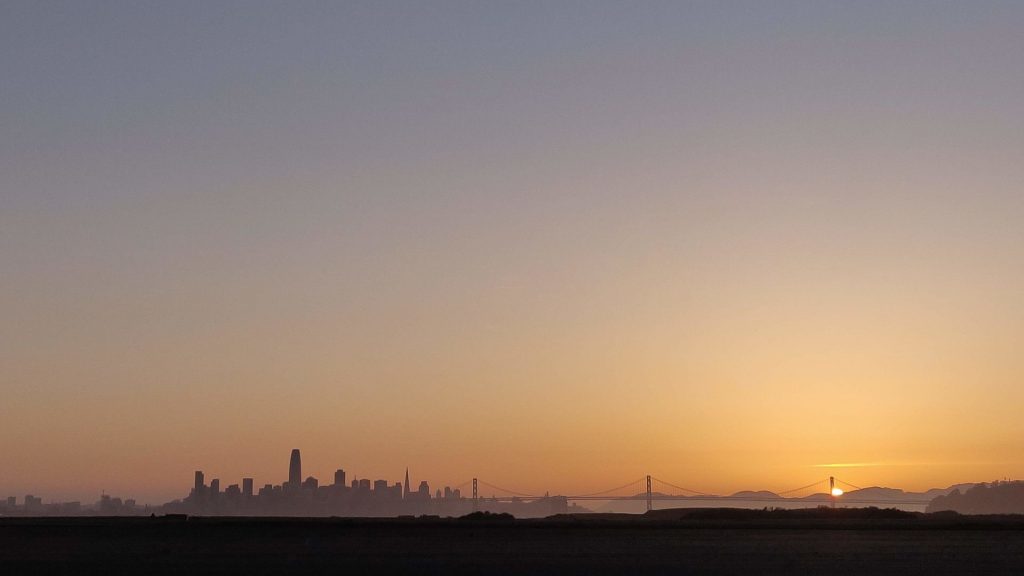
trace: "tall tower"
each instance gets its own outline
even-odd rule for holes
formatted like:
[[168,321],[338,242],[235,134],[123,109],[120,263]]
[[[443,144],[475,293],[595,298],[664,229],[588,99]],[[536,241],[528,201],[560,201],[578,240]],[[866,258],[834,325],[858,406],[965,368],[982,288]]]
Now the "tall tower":
[[410,486],[409,473],[408,468],[406,468],[405,475],[404,484],[403,499],[408,499],[410,495]]
[[291,453],[289,471],[289,484],[294,488],[298,488],[302,482],[300,449],[293,449]]

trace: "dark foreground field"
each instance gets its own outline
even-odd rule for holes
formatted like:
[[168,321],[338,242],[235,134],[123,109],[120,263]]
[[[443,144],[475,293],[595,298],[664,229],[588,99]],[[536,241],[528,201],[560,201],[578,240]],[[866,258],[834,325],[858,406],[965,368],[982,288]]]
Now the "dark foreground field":
[[572,517],[516,522],[424,519],[363,520],[353,519],[82,518],[46,519],[0,519],[0,574],[226,574],[602,574],[1024,574],[1024,521],[1017,518],[914,517],[898,518],[696,516],[685,517],[666,513],[652,517]]

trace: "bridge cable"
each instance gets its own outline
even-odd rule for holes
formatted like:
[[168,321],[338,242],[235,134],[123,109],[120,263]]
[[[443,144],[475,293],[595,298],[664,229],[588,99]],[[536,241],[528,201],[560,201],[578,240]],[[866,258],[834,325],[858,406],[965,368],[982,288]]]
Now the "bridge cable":
[[587,494],[583,494],[568,496],[568,498],[575,498],[597,496],[602,495],[619,490],[632,486],[638,485],[643,479],[637,479],[617,487],[597,492]]
[[804,486],[786,491],[779,492],[775,493],[780,496],[787,494],[804,490],[815,486],[822,483],[827,482],[828,479],[826,478]]
[[478,480],[479,484],[489,487],[493,489],[513,495],[518,496],[530,498],[542,498],[538,495],[528,494],[506,489],[489,483],[482,480]]
[[853,488],[857,490],[862,490],[864,489],[860,487],[852,484],[848,482],[836,478],[837,482]]
[[660,479],[656,478],[652,476],[652,479],[660,483],[673,488],[687,492],[690,492],[702,496],[713,496],[713,495],[694,490],[673,484]]

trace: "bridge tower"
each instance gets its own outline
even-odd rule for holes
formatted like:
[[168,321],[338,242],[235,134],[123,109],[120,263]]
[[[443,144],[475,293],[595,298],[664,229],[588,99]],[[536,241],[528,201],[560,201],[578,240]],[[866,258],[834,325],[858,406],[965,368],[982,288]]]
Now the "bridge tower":
[[472,478],[472,503],[474,512],[478,511],[478,482],[477,478]]
[[831,499],[831,505],[834,510],[836,503],[836,496],[834,491],[835,487],[835,481],[834,477],[830,476],[829,479],[829,495]]
[[646,507],[648,512],[652,510],[652,479],[651,475],[646,475]]

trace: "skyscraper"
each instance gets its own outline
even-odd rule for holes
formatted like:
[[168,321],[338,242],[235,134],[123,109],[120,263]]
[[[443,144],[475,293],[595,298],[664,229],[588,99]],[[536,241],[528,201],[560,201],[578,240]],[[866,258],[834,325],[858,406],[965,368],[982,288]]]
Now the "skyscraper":
[[405,472],[404,486],[403,495],[403,499],[409,498],[410,492],[410,484],[408,466]]
[[293,449],[291,453],[289,472],[289,483],[292,487],[297,488],[301,485],[302,481],[301,468],[301,458],[299,449]]
[[253,478],[243,478],[243,482],[242,495],[250,499],[253,495]]
[[196,470],[195,472],[194,483],[194,493],[198,498],[202,494],[204,487],[204,472]]

